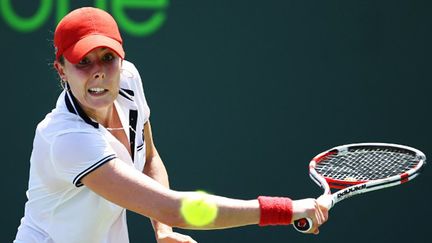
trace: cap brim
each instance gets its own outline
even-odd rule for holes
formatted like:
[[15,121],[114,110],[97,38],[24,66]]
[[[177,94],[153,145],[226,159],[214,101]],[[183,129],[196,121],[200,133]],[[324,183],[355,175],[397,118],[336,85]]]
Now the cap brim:
[[80,40],[69,48],[65,50],[63,54],[66,59],[73,64],[77,64],[81,60],[91,51],[96,48],[103,47],[108,48],[112,50],[122,59],[124,59],[125,54],[121,43],[114,39],[101,35],[90,35]]

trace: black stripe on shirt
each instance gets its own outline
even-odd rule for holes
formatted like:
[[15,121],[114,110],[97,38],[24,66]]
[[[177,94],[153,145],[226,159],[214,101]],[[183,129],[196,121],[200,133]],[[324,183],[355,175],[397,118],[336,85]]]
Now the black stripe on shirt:
[[116,156],[115,154],[111,154],[111,155],[105,157],[94,164],[90,166],[90,167],[83,171],[74,178],[73,183],[76,187],[80,187],[84,185],[82,183],[81,180],[82,178],[102,165],[107,162],[111,161],[112,159],[116,158]]
[[[84,111],[79,104],[79,103],[74,96],[70,90],[69,89],[66,93],[65,98],[65,102],[67,107],[70,112],[78,115],[88,124],[94,127],[94,128],[98,128],[99,126],[99,124],[98,123],[91,120]],[[70,97],[70,101],[69,99]]]
[[125,98],[131,101],[133,101],[132,97],[134,96],[134,92],[131,90],[126,89],[122,88],[119,90],[119,94]]
[[130,143],[131,155],[132,161],[134,161],[135,145],[136,131],[138,115],[138,110],[130,110],[129,113],[129,128],[130,134],[129,132],[130,138]]

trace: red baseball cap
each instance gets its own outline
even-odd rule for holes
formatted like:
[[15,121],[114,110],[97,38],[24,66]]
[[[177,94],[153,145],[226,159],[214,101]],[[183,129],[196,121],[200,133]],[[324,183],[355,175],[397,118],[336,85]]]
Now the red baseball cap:
[[54,42],[56,53],[56,59],[57,61],[62,54],[70,63],[77,64],[87,54],[94,49],[100,47],[106,47],[111,49],[120,57],[124,59],[125,53],[122,46],[122,39],[116,22],[110,14],[100,9],[91,7],[83,7],[72,11],[63,18],[58,24],[54,34]]

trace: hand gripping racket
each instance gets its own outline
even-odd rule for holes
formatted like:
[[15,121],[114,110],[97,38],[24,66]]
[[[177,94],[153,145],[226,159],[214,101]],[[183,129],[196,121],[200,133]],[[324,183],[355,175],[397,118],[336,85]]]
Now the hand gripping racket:
[[[339,146],[326,151],[318,155],[312,159],[309,165],[309,174],[312,180],[322,188],[325,194],[331,195],[327,207],[329,209],[339,202],[345,199],[355,195],[394,186],[399,185],[415,178],[421,171],[426,162],[426,156],[420,151],[411,147],[394,144],[380,143],[359,143]],[[308,217],[294,221],[294,227],[301,232],[308,232],[312,227],[312,221]],[[332,194],[329,188],[339,189]]]

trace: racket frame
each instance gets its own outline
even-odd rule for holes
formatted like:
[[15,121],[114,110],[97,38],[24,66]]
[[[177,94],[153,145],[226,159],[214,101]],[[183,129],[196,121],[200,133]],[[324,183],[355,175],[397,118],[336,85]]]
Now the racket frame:
[[[355,143],[353,144],[341,145],[328,150],[314,157],[309,164],[309,175],[313,181],[321,187],[325,193],[322,193],[332,195],[332,199],[328,206],[329,209],[339,202],[345,199],[359,194],[403,184],[413,179],[420,174],[421,170],[426,162],[426,157],[421,151],[414,148],[398,144],[382,143]],[[365,181],[349,181],[335,180],[330,178],[326,178],[318,173],[315,169],[317,164],[318,164],[328,156],[333,154],[342,153],[353,147],[375,147],[394,148],[413,152],[419,158],[419,162],[416,166],[401,174],[381,179]],[[332,194],[330,188],[341,189]]]
[[[309,175],[313,181],[323,189],[323,195],[331,195],[328,200],[323,201],[329,210],[337,203],[352,196],[398,185],[405,183],[413,179],[420,174],[426,163],[426,157],[423,152],[411,147],[403,145],[388,143],[354,143],[335,147],[319,154],[312,159],[309,164]],[[374,147],[393,148],[408,151],[415,154],[419,161],[417,165],[403,173],[385,178],[365,181],[354,181],[336,180],[331,178],[327,178],[317,172],[315,168],[319,163],[329,155],[341,153],[348,151],[348,149],[355,147]],[[303,233],[308,232],[312,226],[312,221],[308,218],[297,220],[294,224],[295,229]],[[333,193],[331,192],[331,188],[340,189]]]

